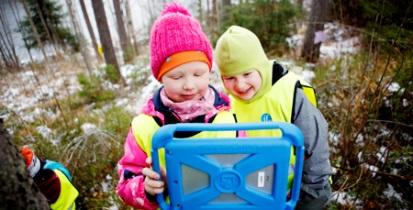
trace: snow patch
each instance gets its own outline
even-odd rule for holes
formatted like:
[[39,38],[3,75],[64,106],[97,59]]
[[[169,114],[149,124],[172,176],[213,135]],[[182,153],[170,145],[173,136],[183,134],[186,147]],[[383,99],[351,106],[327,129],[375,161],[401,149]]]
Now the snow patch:
[[376,176],[376,172],[380,171],[378,170],[380,169],[376,166],[367,164],[368,163],[364,163],[360,166],[363,166],[361,167],[371,172],[373,178],[374,177]]
[[120,99],[116,99],[115,102],[115,106],[120,107],[124,107],[128,105],[129,101],[129,99],[127,98],[118,98]]
[[295,62],[290,60],[277,60],[278,63],[288,70],[295,73],[302,79],[310,84],[315,77],[315,75],[314,70],[313,72],[314,66],[311,64],[306,64],[303,69],[303,67],[297,66]]
[[287,37],[286,39],[287,45],[288,43],[289,48],[294,49],[301,47],[303,44],[303,42],[304,36],[299,34],[297,34],[290,37]]
[[381,146],[379,150],[380,151],[376,153],[376,156],[380,162],[385,163],[385,161],[388,155],[388,149],[386,147],[382,146]]
[[403,98],[402,102],[402,106],[405,107],[409,106],[410,103],[409,102],[406,98]]
[[45,139],[50,139],[52,136],[52,132],[53,134],[52,130],[45,125],[40,126],[36,127],[36,131]]
[[394,198],[398,200],[398,201],[402,201],[402,194],[395,191],[393,186],[391,184],[387,184],[387,187],[383,192],[384,195],[389,198]]
[[358,160],[360,163],[363,162],[364,162],[363,157],[363,152],[361,151],[357,154]]
[[81,125],[81,131],[82,129],[83,133],[88,134],[90,134],[96,131],[97,130],[98,130],[97,126],[93,124],[89,123],[85,123]]
[[364,136],[362,134],[358,134],[356,138],[356,142],[355,140],[356,144],[357,144],[361,146],[364,146]]
[[339,133],[335,133],[330,131],[329,134],[329,140],[333,145],[337,146],[339,143],[340,137],[341,139],[341,134]]
[[396,82],[392,82],[388,87],[387,89],[388,91],[393,93],[399,91],[400,87],[400,85]]
[[332,195],[330,200],[340,204],[343,205],[355,205],[356,209],[362,209],[363,203],[360,199],[356,199],[354,196],[350,195],[346,192],[344,192],[335,191]]
[[360,41],[358,37],[354,37],[349,39],[348,39],[341,42],[331,43],[323,43],[320,48],[320,58],[323,59],[332,59],[336,58],[341,57],[344,55],[349,55],[354,54],[358,52],[358,48],[354,46],[359,45]]

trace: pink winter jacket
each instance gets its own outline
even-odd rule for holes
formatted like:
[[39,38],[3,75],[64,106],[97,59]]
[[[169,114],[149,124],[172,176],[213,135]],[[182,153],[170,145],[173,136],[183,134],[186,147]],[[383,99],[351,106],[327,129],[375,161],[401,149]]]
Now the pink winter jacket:
[[[116,188],[116,192],[125,203],[135,208],[149,210],[158,208],[158,205],[154,199],[149,200],[145,192],[144,185],[144,181],[145,177],[141,174],[142,169],[146,167],[146,163],[145,161],[148,155],[144,151],[138,144],[133,134],[132,129],[130,129],[126,138],[124,145],[124,155],[119,161],[117,171],[120,178],[119,182]],[[163,114],[155,110],[158,105],[159,107],[159,95],[155,94],[153,98],[149,100],[143,109],[143,114],[145,114],[161,118],[161,121],[168,123],[168,120],[164,118]],[[216,103],[214,103],[218,110],[229,110],[229,98],[226,96],[215,91],[216,93]]]
[[[157,209],[159,205],[155,202],[152,202],[147,198],[144,187],[144,177],[141,172],[146,165],[145,161],[148,155],[139,147],[131,129],[130,129],[126,138],[124,146],[124,155],[120,160],[118,164],[118,173],[120,180],[117,186],[116,191],[117,193],[125,203],[134,207],[134,208],[147,209]],[[125,176],[125,172],[131,174],[131,177]]]

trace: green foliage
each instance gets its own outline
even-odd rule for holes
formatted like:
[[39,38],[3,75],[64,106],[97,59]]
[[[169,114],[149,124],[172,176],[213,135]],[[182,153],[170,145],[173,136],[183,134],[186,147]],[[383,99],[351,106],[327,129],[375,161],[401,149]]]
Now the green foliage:
[[257,0],[250,3],[246,3],[233,5],[228,9],[229,15],[224,21],[223,27],[221,29],[221,35],[230,25],[238,25],[247,28],[255,33],[260,39],[261,43],[266,51],[269,52],[274,51],[280,54],[287,48],[286,38],[290,36],[293,30],[295,29],[293,23],[299,16],[299,9],[290,1],[286,0],[276,1],[277,2],[262,0]]
[[413,19],[411,18],[413,15],[413,1],[397,0],[365,0],[359,1],[353,0],[347,1],[339,0],[335,0],[335,6],[336,14],[343,14],[339,18],[343,18],[342,22],[362,28],[364,32],[364,42],[371,47],[380,51],[392,53],[397,53],[411,51],[413,44]]
[[104,130],[108,131],[108,132],[116,134],[120,134],[119,139],[123,138],[128,131],[132,116],[127,112],[123,109],[119,107],[112,107],[106,112],[103,126]]
[[106,79],[107,79],[113,83],[115,83],[120,79],[119,76],[118,72],[114,66],[110,64],[106,65],[103,69]]
[[134,51],[133,47],[129,46],[123,53],[124,61],[127,63],[131,63],[135,57],[135,49]]
[[94,208],[99,209],[113,205],[113,202],[120,202],[115,194],[113,190],[117,183],[118,177],[115,169],[117,162],[120,158],[123,151],[122,147],[123,139],[127,132],[131,116],[119,107],[110,107],[109,109],[81,115],[78,119],[78,125],[84,125],[87,123],[93,125],[100,125],[83,132],[81,132],[66,145],[63,151],[63,156],[70,158],[68,161],[71,165],[71,170],[75,178],[74,182],[81,195],[80,199],[80,206],[85,209]]
[[99,105],[103,102],[110,100],[113,100],[115,97],[115,92],[110,90],[106,90],[102,85],[103,81],[101,77],[94,75],[93,75],[89,77],[84,74],[80,74],[79,76],[78,74],[78,80],[81,87],[81,90],[79,91],[79,95],[86,100],[86,103],[90,103],[94,102],[98,104]]
[[[100,205],[106,205],[103,201],[107,201],[108,195],[103,186],[102,187],[102,182],[107,182],[107,184],[113,188],[114,180],[117,180],[117,176],[114,169],[121,155],[122,149],[122,145],[118,140],[114,138],[112,134],[103,130],[97,129],[94,132],[86,133],[74,139],[71,143],[67,145],[64,151],[65,156],[69,157],[68,161],[70,161],[72,167],[71,170],[75,178],[74,182],[83,198],[88,200],[83,200],[82,206],[90,208]],[[107,179],[108,175],[110,177],[114,177],[114,179]],[[96,202],[97,198],[100,202]]]
[[42,43],[47,44],[58,44],[64,46],[70,46],[73,50],[78,51],[79,49],[79,43],[75,36],[68,29],[63,26],[63,18],[65,17],[62,11],[62,7],[56,2],[52,0],[44,0],[40,1],[36,0],[28,0],[27,2],[28,8],[30,12],[30,16],[26,16],[20,23],[19,32],[21,32],[26,45],[29,49],[39,47],[36,39],[36,35],[30,23],[29,17],[31,18],[39,38]]

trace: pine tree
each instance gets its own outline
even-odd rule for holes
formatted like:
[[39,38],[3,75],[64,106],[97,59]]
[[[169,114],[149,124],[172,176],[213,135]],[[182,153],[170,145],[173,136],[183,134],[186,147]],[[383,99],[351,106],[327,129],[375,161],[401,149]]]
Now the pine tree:
[[64,27],[62,22],[65,17],[63,13],[62,8],[59,4],[52,0],[23,0],[27,5],[30,12],[21,22],[19,30],[22,34],[24,40],[28,48],[39,48],[38,44],[36,40],[36,35],[30,23],[29,18],[33,20],[37,32],[39,37],[42,42],[48,44],[52,44],[62,46],[68,46],[72,47],[76,51],[78,51],[78,42],[75,37],[68,28]]

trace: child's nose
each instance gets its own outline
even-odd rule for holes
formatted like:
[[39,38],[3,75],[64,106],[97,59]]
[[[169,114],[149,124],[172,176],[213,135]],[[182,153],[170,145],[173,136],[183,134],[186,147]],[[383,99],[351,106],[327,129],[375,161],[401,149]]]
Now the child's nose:
[[183,87],[185,90],[189,90],[194,88],[194,82],[189,79],[186,79],[184,84]]
[[244,91],[247,87],[248,86],[246,82],[245,81],[241,79],[242,80],[238,80],[236,84],[236,89],[239,91]]

